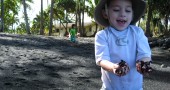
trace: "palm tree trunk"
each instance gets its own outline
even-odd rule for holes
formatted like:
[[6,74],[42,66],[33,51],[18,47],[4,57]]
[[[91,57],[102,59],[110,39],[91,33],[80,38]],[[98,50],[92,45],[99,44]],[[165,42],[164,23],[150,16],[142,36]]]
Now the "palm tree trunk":
[[150,27],[150,23],[152,15],[152,6],[150,5],[149,4],[147,17],[146,26],[146,33],[145,33],[147,37],[150,37],[151,36]]
[[27,12],[26,8],[26,4],[25,0],[21,0],[23,1],[24,13],[26,25],[26,28],[27,34],[31,34],[30,31],[30,29],[28,21]]
[[165,15],[165,33],[168,33],[168,20],[169,16],[167,15]]
[[[78,24],[77,26],[78,23],[78,10],[79,2],[78,1],[80,0],[76,0],[76,19],[75,24],[77,28]],[[79,29],[76,31],[80,32]]]
[[78,23],[79,27],[80,36],[82,36],[83,32],[82,34],[81,21],[81,9],[80,5],[81,7],[80,0],[77,1],[79,1],[78,6],[78,21],[79,25]]
[[69,34],[68,29],[68,16],[67,9],[65,14],[66,26],[65,31],[66,29],[66,31],[64,35],[65,36]]
[[0,20],[1,25],[0,32],[3,32],[4,30],[4,0],[1,0],[1,18],[0,16],[1,22]]
[[41,17],[40,30],[40,35],[44,35],[44,28],[43,21],[44,23],[43,16],[43,0],[41,0]]
[[50,24],[49,31],[49,35],[50,37],[52,33],[53,21],[53,12],[54,0],[51,0],[51,4],[50,17]]
[[85,0],[83,0],[83,5],[82,18],[82,35],[85,36],[86,36],[85,32],[84,23],[84,16],[85,4]]

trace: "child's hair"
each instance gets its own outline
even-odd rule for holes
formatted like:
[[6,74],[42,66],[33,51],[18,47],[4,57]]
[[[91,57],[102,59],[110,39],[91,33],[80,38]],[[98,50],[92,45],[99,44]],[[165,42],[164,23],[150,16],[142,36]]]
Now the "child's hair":
[[110,5],[111,0],[107,0],[105,5],[106,6],[102,8],[105,10],[107,16],[108,14],[108,8]]
[[107,6],[108,7],[109,7],[111,0],[107,0],[107,4],[106,2]]
[[106,10],[107,8],[105,7],[109,7],[111,0],[107,0],[105,5],[107,5],[102,8],[102,9]]
[[73,28],[77,25],[74,24],[72,24],[72,28]]

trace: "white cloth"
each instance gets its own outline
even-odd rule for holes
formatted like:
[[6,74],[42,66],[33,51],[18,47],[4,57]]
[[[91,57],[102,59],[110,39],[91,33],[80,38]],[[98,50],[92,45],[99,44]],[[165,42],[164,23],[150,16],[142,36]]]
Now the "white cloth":
[[143,31],[142,29],[138,27],[133,25],[129,25],[126,29],[122,31],[118,31],[111,27],[108,27],[104,30],[99,31],[96,35],[95,38],[95,53],[96,63],[98,64],[99,61],[103,60],[107,60],[114,63],[119,63],[121,59],[127,62],[130,68],[130,72],[124,76],[121,77],[117,76],[110,72],[106,71],[101,68],[102,78],[103,86],[105,89],[106,90],[142,90],[143,80],[143,76],[139,73],[137,72],[136,67],[136,60],[139,60],[144,57],[150,57],[151,59],[151,51],[149,46],[147,37],[145,36]]

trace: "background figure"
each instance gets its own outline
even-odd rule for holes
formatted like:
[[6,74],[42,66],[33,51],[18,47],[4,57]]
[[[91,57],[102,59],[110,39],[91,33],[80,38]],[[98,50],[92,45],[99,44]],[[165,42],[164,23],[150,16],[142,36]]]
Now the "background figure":
[[70,40],[71,42],[76,43],[77,32],[76,25],[74,24],[72,24],[72,28],[69,30]]

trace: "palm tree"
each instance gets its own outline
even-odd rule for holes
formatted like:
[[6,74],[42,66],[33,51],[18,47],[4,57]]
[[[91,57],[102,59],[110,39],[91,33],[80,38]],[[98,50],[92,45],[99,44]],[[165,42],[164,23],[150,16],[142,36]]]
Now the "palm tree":
[[53,21],[53,10],[54,4],[54,0],[51,0],[51,4],[50,15],[50,24],[49,31],[49,35],[50,37],[52,33]]
[[[86,8],[87,15],[92,18],[94,18],[94,12],[95,8],[99,2],[99,0],[94,0],[94,4],[92,0],[88,0],[88,4],[90,5]],[[98,28],[98,24],[96,22],[96,29],[93,35],[90,36],[94,37],[97,32]]]
[[148,4],[147,17],[146,26],[146,30],[145,34],[147,37],[151,37],[150,23],[151,21],[152,16],[153,6],[154,4],[152,0],[148,0]]
[[27,13],[26,7],[26,3],[25,0],[22,0],[24,10],[24,14],[25,18],[26,28],[27,34],[31,34],[30,30],[30,26],[29,26]]
[[43,21],[44,23],[43,14],[43,0],[41,0],[41,18],[40,31],[40,35],[44,35],[44,24]]
[[34,34],[39,34],[39,30],[42,30],[40,29],[41,23],[41,16],[40,15],[36,15],[36,16],[33,20],[31,29],[31,33]]
[[[55,9],[58,11],[54,11],[58,13],[55,13],[58,19],[59,18],[61,22],[61,23],[65,28],[66,31],[64,35],[68,35],[68,32],[67,27],[69,22],[73,22],[71,21],[72,17],[70,17],[70,14],[75,14],[76,9],[75,11],[76,8],[75,5],[76,7],[76,2],[73,0],[59,0],[57,4],[55,5],[59,6],[57,8],[59,9]],[[65,11],[65,13],[61,13],[61,9],[62,10],[64,10],[62,12]],[[65,27],[64,25],[63,22],[64,23],[66,23]]]
[[[84,19],[85,5],[85,1],[87,0],[77,0],[76,3],[76,24],[80,25],[79,26],[78,31],[80,32],[80,36],[84,36],[85,35],[84,28]],[[81,19],[81,17],[82,17],[82,18]]]
[[4,30],[4,0],[1,0],[1,19],[0,17],[1,21],[0,20],[1,25],[0,32],[3,32]]
[[[149,23],[153,23],[154,26],[155,22],[155,18],[159,18],[159,20],[164,19],[164,23],[165,29],[163,30],[159,30],[164,32],[162,33],[164,34],[168,34],[168,20],[170,13],[170,9],[169,11],[170,5],[170,4],[169,0],[148,0],[147,15],[146,30],[146,36],[149,37],[151,36],[151,29],[150,31],[151,24]],[[159,15],[159,17],[154,17],[155,13]],[[161,26],[163,25],[158,25],[161,27],[158,29],[163,29]],[[154,30],[153,28],[152,32]]]
[[170,4],[169,0],[159,0],[155,3],[157,4],[157,8],[160,14],[160,16],[163,16],[164,22],[165,27],[164,34],[170,34],[170,30],[168,33],[168,20],[170,15],[170,11],[169,7],[170,9]]
[[[82,5],[82,11],[81,9],[82,13],[82,22],[80,23],[82,23],[81,27],[82,31],[82,36],[85,36],[85,32],[84,28],[85,30],[84,25],[84,19],[85,7],[85,0],[83,0]],[[81,34],[80,33],[80,35],[81,35]]]

